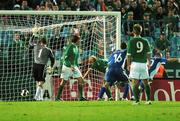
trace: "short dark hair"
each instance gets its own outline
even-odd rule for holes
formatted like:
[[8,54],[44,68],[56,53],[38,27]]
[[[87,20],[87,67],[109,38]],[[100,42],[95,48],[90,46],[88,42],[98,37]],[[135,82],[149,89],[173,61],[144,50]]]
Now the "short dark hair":
[[80,36],[74,35],[72,39],[72,42],[75,43],[80,39]]
[[139,24],[135,24],[133,27],[133,32],[138,35],[140,35],[142,31],[142,26]]
[[127,44],[124,42],[122,42],[121,45],[121,49],[126,49],[127,48]]
[[44,37],[43,36],[40,40],[40,43],[47,44],[46,38]]

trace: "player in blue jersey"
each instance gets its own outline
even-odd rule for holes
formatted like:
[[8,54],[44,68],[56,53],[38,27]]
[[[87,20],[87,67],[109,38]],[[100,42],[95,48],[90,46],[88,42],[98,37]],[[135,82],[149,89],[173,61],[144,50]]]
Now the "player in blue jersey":
[[[123,86],[127,83],[128,83],[128,78],[126,74],[125,73],[124,68],[126,57],[127,50],[126,49],[127,46],[126,43],[122,43],[121,45],[121,49],[123,50],[118,50],[113,53],[112,54],[109,59],[108,62],[108,66],[107,70],[105,74],[105,81],[106,81],[104,86],[106,90],[110,88],[113,84],[116,84],[118,88],[119,88]],[[102,98],[103,95],[105,91],[101,90],[98,98]]]
[[167,61],[167,59],[162,57],[162,54],[158,52],[157,52],[153,58],[151,58],[151,63],[149,71],[150,80],[154,80],[153,79],[155,75],[158,71],[160,67],[161,64],[165,64]]

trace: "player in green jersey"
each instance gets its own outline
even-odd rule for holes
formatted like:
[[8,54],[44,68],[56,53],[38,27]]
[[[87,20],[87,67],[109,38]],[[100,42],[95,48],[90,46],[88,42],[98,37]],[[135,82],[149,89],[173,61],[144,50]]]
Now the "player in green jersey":
[[93,55],[94,56],[90,56],[89,58],[89,62],[91,65],[87,72],[85,73],[84,78],[88,75],[91,70],[94,69],[99,71],[103,73],[105,73],[106,69],[108,65],[108,64],[107,60],[98,58],[97,57]]
[[[97,57],[93,55],[89,57],[89,59],[90,67],[84,75],[83,78],[84,78],[88,75],[90,71],[94,69],[99,71],[103,73],[107,72],[106,71],[106,69],[108,65],[108,61],[105,59],[97,58]],[[101,90],[105,90],[107,97],[108,95],[109,100],[112,100],[112,95],[110,90],[108,87],[108,91],[107,89],[106,91],[104,85],[101,89]],[[99,97],[99,94],[98,96],[98,100],[101,100],[102,97]]]
[[140,92],[138,88],[139,86],[139,80],[143,80],[143,84],[144,82],[147,97],[147,101],[146,104],[151,104],[150,97],[150,87],[148,83],[149,74],[148,73],[148,69],[150,66],[150,60],[151,52],[150,47],[148,41],[140,36],[140,35],[142,31],[142,26],[138,24],[135,24],[133,27],[133,29],[134,37],[130,40],[128,44],[127,57],[127,65],[128,69],[130,72],[129,77],[132,81],[133,91],[135,98],[136,102],[133,104],[140,104],[139,101],[139,92]]
[[64,51],[63,59],[63,63],[61,76],[62,80],[59,87],[58,92],[56,99],[57,101],[59,100],[63,100],[60,98],[63,90],[64,86],[68,81],[72,77],[78,80],[78,82],[79,100],[82,101],[86,100],[83,96],[83,87],[84,81],[82,77],[82,75],[78,67],[79,66],[78,64],[79,52],[78,45],[80,42],[80,36],[76,35],[74,35],[71,42],[66,48]]

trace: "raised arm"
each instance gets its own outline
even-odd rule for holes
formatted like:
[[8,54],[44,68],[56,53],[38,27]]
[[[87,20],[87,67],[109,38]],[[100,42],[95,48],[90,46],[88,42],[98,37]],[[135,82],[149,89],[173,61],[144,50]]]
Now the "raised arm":
[[88,68],[88,69],[84,75],[83,78],[85,78],[89,73],[92,69],[93,68]]

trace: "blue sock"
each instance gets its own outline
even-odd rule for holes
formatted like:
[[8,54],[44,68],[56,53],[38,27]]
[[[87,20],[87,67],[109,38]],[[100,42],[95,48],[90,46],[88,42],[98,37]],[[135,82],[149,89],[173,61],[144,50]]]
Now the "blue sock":
[[98,98],[102,98],[105,92],[106,92],[106,88],[105,87],[101,87],[101,89],[98,95]]
[[124,99],[127,98],[129,90],[129,84],[125,84],[123,97]]
[[140,84],[140,86],[142,90],[142,92],[143,92],[145,88],[143,83],[141,79]]

